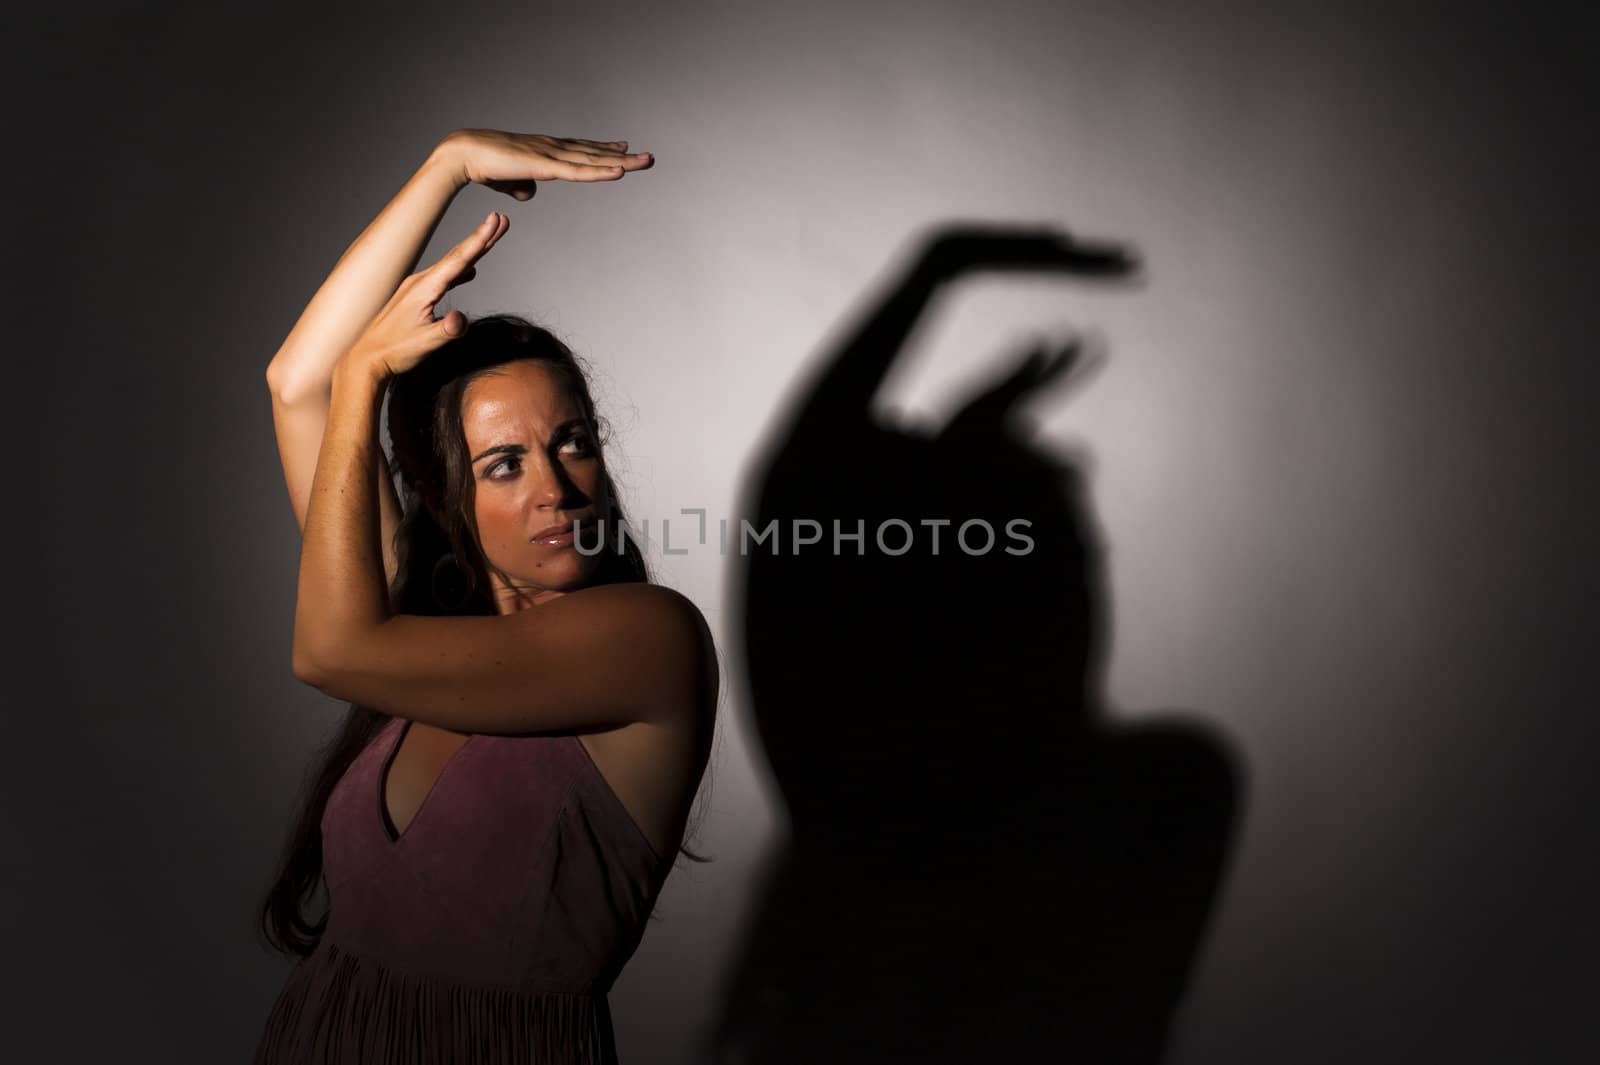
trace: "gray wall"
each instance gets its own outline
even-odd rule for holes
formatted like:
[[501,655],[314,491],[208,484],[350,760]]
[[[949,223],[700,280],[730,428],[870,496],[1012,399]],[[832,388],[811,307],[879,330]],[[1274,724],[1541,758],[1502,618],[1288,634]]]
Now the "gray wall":
[[[1180,706],[1227,729],[1249,762],[1248,808],[1171,1058],[1174,1063],[1577,1060],[1594,1050],[1593,773],[1592,369],[1584,314],[1593,126],[1578,82],[1594,48],[1575,20],[1527,6],[1497,17],[1207,4],[526,4],[415,16],[324,7],[222,14],[209,5],[41,13],[18,42],[38,68],[13,91],[14,371],[10,675],[18,679],[7,763],[10,925],[3,1035],[9,1061],[243,1060],[286,971],[248,933],[303,765],[342,708],[293,681],[287,666],[298,543],[277,463],[263,369],[323,274],[439,135],[462,124],[631,141],[659,163],[612,186],[547,185],[525,206],[473,188],[444,221],[431,256],[497,205],[514,225],[458,306],[532,313],[591,357],[624,455],[623,486],[639,516],[731,515],[743,464],[790,383],[924,225],[952,218],[1048,223],[1137,246],[1148,268],[1143,286],[1103,291],[1062,281],[970,280],[940,307],[881,402],[904,418],[937,418],[992,361],[1032,331],[1098,330],[1110,360],[1086,388],[1035,408],[1046,438],[1091,456],[1093,500],[1109,547],[1114,629],[1108,688],[1123,718]],[[750,875],[785,823],[742,726],[738,662],[728,655],[728,691],[701,847],[719,860],[674,873],[656,923],[612,997],[625,1061],[687,1061],[748,904]],[[696,599],[726,642],[728,573],[714,552],[657,553],[664,579]]]

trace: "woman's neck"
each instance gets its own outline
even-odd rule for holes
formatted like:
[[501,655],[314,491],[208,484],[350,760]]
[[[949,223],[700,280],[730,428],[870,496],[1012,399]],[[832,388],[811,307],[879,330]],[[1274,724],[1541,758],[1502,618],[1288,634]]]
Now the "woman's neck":
[[506,586],[497,579],[494,592],[497,614],[506,615],[541,605],[568,593],[551,589],[513,589]]

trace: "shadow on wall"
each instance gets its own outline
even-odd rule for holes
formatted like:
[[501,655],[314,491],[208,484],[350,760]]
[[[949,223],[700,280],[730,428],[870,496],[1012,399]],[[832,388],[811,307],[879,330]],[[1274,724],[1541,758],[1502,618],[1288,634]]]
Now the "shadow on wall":
[[[936,435],[918,435],[876,422],[869,405],[918,318],[945,281],[997,268],[1124,284],[1138,269],[1125,249],[1084,244],[1055,231],[959,227],[934,231],[902,279],[821,367],[753,467],[740,508],[752,534],[735,558],[745,668],[754,723],[788,810],[792,835],[770,867],[702,1057],[716,1063],[836,1062],[1159,1061],[1220,883],[1241,802],[1242,760],[1214,729],[1184,721],[1111,727],[1102,711],[1104,601],[1102,561],[1074,468],[1031,444],[1015,410],[1030,394],[1082,363],[1079,347],[1033,351],[976,396]],[[843,533],[865,533],[834,548],[834,521]]]

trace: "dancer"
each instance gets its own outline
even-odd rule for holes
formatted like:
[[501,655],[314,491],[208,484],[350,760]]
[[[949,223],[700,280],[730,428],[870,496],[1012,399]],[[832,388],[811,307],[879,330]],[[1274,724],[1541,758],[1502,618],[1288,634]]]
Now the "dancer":
[[[475,181],[526,202],[542,181],[607,182],[653,166],[653,157],[615,143],[471,129],[449,134],[344,254],[299,319],[267,371],[285,480],[303,537],[292,640],[294,676],[352,707],[313,775],[260,919],[268,943],[300,958],[268,1015],[255,1063],[428,1061],[614,1063],[616,1054],[606,993],[636,948],[683,838],[710,752],[720,680],[715,649],[702,613],[684,596],[652,582],[607,469],[602,428],[580,360],[550,332],[516,316],[437,315],[437,305],[505,235],[510,219],[495,211],[438,262],[411,274],[431,233],[458,190]],[[384,399],[399,491],[378,437]],[[325,885],[327,912],[314,917],[310,903]]]

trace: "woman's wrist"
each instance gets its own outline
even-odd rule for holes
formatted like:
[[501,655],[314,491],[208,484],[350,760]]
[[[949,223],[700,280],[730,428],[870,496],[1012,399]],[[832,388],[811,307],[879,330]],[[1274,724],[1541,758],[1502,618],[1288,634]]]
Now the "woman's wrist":
[[446,135],[427,156],[421,169],[447,181],[452,187],[452,191],[458,191],[471,183],[466,170],[466,156],[463,131],[458,130]]
[[347,391],[353,388],[359,392],[370,393],[381,391],[386,385],[391,375],[382,357],[365,353],[362,348],[352,348],[339,359],[334,368],[329,390]]

